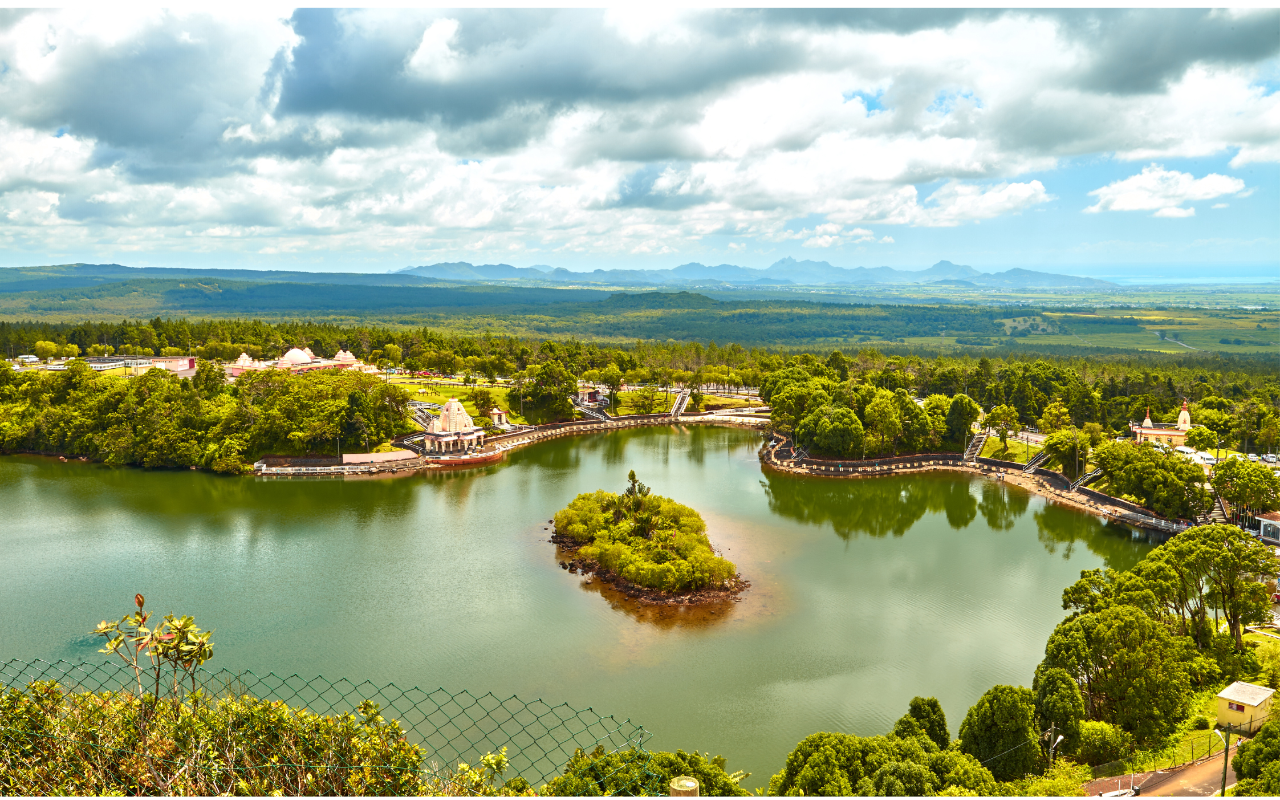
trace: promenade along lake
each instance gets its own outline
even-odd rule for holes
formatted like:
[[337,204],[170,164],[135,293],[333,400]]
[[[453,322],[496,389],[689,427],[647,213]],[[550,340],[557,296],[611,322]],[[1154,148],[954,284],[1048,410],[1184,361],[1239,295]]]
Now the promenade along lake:
[[[370,480],[229,478],[198,472],[143,471],[22,456],[0,458],[0,608],[0,658],[102,660],[87,632],[99,621],[128,613],[136,591],[154,611],[193,614],[202,627],[216,629],[214,666],[457,690],[560,702],[633,720],[653,733],[651,748],[709,751],[754,774],[744,785],[763,786],[798,740],[820,729],[869,735],[887,732],[915,694],[940,698],[954,734],[969,706],[994,683],[1029,684],[1049,633],[1063,617],[1060,592],[1089,567],[1130,568],[1149,547],[1121,529],[1002,484],[955,472],[844,481],[765,472],[755,456],[762,437],[752,430],[696,427],[635,429],[552,441],[511,453],[503,463],[481,470]],[[624,488],[629,468],[652,488],[702,512],[712,540],[753,584],[740,602],[693,613],[643,611],[621,605],[558,566],[546,522],[579,492]]]

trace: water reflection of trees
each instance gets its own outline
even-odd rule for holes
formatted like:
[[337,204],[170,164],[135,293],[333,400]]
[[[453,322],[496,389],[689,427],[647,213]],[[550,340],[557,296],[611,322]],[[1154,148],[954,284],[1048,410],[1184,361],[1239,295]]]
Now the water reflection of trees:
[[1017,519],[1026,513],[1030,500],[1030,494],[1025,490],[1005,483],[983,482],[981,493],[983,498],[978,505],[978,509],[990,527],[995,530],[1011,530]]
[[[769,472],[762,484],[768,496],[771,510],[781,516],[814,525],[829,525],[845,540],[862,534],[874,537],[902,536],[928,512],[942,512],[952,529],[962,529],[971,523],[980,511],[990,519],[1011,519],[1025,512],[1028,503],[1001,492],[988,498],[985,494],[981,505],[970,493],[970,480],[946,476],[924,475],[889,477],[859,480],[806,479]],[[994,487],[999,491],[1009,487]]]
[[1103,559],[1107,567],[1118,570],[1127,570],[1139,561],[1151,548],[1145,539],[1134,539],[1129,528],[1109,521],[1105,522],[1095,517],[1058,504],[1047,503],[1033,515],[1038,527],[1038,538],[1049,554],[1056,554],[1060,549],[1064,560],[1071,559],[1077,543],[1083,543],[1090,552]]
[[723,623],[738,611],[738,603],[731,599],[698,606],[658,605],[640,603],[621,592],[608,583],[595,579],[580,581],[579,587],[584,591],[598,594],[607,601],[613,610],[623,613],[634,621],[662,629],[703,629]]
[[150,470],[132,467],[109,467],[98,464],[65,463],[35,459],[39,480],[30,482],[28,491],[36,493],[40,503],[56,508],[60,502],[70,502],[84,513],[107,516],[121,512],[153,518],[181,520],[196,518],[211,528],[230,527],[246,520],[284,519],[341,517],[363,523],[405,516],[414,501],[416,480],[402,475],[394,478],[357,480],[338,478],[251,478],[224,476],[189,470]]
[[507,455],[508,461],[513,464],[559,470],[573,470],[580,467],[582,442],[575,442],[576,437],[567,437],[540,443],[513,451]]

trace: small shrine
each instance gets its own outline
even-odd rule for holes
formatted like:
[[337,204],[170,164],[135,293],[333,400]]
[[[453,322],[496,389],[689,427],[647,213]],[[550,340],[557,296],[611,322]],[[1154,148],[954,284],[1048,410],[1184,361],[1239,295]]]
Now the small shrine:
[[1163,444],[1173,448],[1185,444],[1186,435],[1192,426],[1191,419],[1187,403],[1185,398],[1176,423],[1153,423],[1150,417],[1149,407],[1146,416],[1141,423],[1130,422],[1130,429],[1134,434],[1137,442],[1150,442]]

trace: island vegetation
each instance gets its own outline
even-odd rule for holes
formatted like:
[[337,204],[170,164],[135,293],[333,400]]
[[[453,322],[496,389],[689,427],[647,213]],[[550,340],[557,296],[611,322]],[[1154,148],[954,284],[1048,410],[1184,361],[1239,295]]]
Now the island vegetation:
[[581,494],[555,515],[553,542],[573,554],[573,567],[611,584],[643,602],[678,602],[686,604],[720,600],[744,590],[749,585],[737,574],[735,564],[716,554],[707,536],[705,523],[694,509],[653,493],[631,470],[625,491],[616,494],[603,490]]

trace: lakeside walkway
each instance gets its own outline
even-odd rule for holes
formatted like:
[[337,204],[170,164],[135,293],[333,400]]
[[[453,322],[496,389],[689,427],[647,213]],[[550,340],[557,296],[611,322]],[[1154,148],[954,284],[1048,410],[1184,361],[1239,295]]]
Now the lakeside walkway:
[[[898,474],[940,471],[960,472],[984,476],[995,481],[1014,485],[1080,511],[1152,532],[1166,538],[1187,529],[1188,524],[1168,521],[1145,513],[1133,505],[1088,489],[1073,490],[1065,476],[1042,468],[1029,468],[1021,464],[969,457],[960,453],[936,453],[853,461],[814,459],[796,451],[789,437],[776,433],[761,449],[759,455],[764,466],[778,471],[805,476],[839,479],[856,479]],[[1055,480],[1062,482],[1063,486],[1056,485]]]
[[423,455],[380,464],[292,466],[277,466],[255,465],[255,475],[267,477],[310,477],[333,476],[368,477],[437,469],[462,469],[483,466],[498,462],[510,451],[544,441],[572,436],[639,427],[705,424],[733,427],[764,428],[769,422],[768,417],[739,412],[707,412],[698,414],[682,414],[677,422],[669,413],[615,417],[608,421],[582,420],[538,426],[492,436],[482,448],[470,453],[445,456]]

